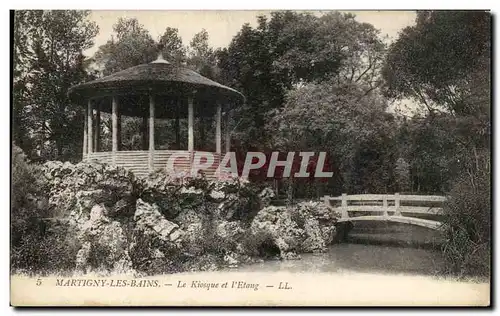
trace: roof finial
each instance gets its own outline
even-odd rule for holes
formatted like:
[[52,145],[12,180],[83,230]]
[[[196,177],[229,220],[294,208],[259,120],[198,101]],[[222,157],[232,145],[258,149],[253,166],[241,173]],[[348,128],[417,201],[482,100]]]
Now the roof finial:
[[158,56],[156,60],[151,63],[162,63],[171,64],[163,58],[163,53],[162,53],[165,46],[164,44],[160,42],[160,43],[157,44],[157,48]]

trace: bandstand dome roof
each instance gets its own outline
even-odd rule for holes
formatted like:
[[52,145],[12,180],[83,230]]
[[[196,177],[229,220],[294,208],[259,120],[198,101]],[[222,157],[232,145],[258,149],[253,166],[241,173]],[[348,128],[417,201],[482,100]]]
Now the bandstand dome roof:
[[175,114],[173,107],[180,103],[181,106],[176,108],[181,116],[187,114],[187,96],[192,95],[199,115],[212,115],[218,101],[228,107],[238,106],[244,102],[245,97],[238,91],[209,79],[190,69],[182,66],[172,64],[159,57],[156,61],[135,66],[98,79],[71,87],[68,91],[68,95],[71,101],[85,106],[90,98],[100,105],[101,110],[110,113],[112,108],[112,97],[117,96],[121,115],[142,117],[149,112],[149,93],[155,97],[155,117],[160,118],[172,118]]

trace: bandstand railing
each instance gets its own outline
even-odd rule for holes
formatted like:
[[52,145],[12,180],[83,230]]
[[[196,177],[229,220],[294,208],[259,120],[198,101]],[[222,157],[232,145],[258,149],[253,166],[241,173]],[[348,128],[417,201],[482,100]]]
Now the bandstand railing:
[[[199,151],[192,152],[180,150],[155,150],[153,153],[153,168],[150,168],[149,163],[149,151],[118,151],[114,153],[112,152],[97,152],[89,153],[84,156],[84,161],[95,161],[120,166],[133,172],[136,176],[143,177],[147,176],[151,171],[161,169],[166,169],[168,160],[172,155],[177,154],[181,157],[176,157],[173,167],[176,172],[190,172],[193,161],[193,158],[196,153],[203,153]],[[207,178],[215,179],[215,173],[220,161],[220,154],[211,153],[214,157],[214,162],[212,166],[201,170]]]

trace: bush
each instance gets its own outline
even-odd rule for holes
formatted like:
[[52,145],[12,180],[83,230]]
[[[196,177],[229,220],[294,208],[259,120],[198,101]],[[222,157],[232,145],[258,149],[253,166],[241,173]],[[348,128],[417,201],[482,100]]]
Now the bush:
[[457,274],[460,276],[471,275],[490,275],[491,221],[491,191],[490,174],[489,170],[479,172],[475,174],[465,174],[458,179],[454,184],[450,193],[449,199],[444,208],[444,232],[446,240],[443,249],[447,272]]
[[11,243],[12,247],[20,246],[23,242],[23,236],[39,229],[40,224],[37,220],[39,217],[37,206],[38,187],[37,184],[36,167],[28,164],[25,156],[21,149],[14,145],[12,147],[12,175],[11,198]]
[[279,248],[275,243],[274,238],[271,233],[267,231],[263,231],[262,233],[256,234],[249,232],[245,235],[241,242],[243,248],[248,255],[253,257],[269,259],[270,258],[279,258],[281,252]]
[[23,235],[18,244],[14,245],[11,249],[11,265],[14,270],[20,272],[26,272],[32,274],[43,274],[67,272],[74,270],[75,266],[75,259],[80,246],[76,239],[71,237],[73,235],[68,232],[69,226],[59,223],[46,223],[39,220],[39,229],[33,230]]
[[18,241],[19,235],[24,233],[32,223],[34,218],[40,217],[40,212],[46,211],[42,208],[45,206],[41,192],[43,192],[41,188],[43,185],[40,181],[40,168],[27,162],[25,154],[17,146],[13,145],[12,152],[12,175],[11,198],[11,227],[12,239],[14,242]]

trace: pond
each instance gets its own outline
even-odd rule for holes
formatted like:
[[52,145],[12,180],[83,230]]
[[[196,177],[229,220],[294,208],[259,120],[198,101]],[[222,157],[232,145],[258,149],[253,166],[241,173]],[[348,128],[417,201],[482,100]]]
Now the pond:
[[341,244],[332,245],[326,253],[316,254],[302,254],[300,260],[290,260],[286,261],[272,260],[240,267],[236,270],[241,271],[275,272],[280,271],[295,272],[299,273],[304,272],[341,272],[345,271],[368,272],[372,273],[375,272],[395,274],[435,275],[442,266],[442,258],[440,252],[436,250],[396,246],[389,246],[368,244],[341,243]]
[[289,272],[341,272],[346,271],[391,274],[436,275],[443,267],[443,258],[439,248],[442,240],[438,232],[421,227],[395,223],[375,223],[357,223],[349,234],[349,239],[345,242],[331,245],[327,252],[318,254],[301,254],[301,260],[282,261],[278,260],[271,260],[240,267],[236,270],[245,271],[274,272],[278,271]]

